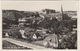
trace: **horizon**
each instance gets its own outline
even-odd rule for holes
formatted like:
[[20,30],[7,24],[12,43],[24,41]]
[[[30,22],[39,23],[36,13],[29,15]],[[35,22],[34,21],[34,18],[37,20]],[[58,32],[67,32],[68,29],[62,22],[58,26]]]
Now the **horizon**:
[[[2,12],[3,10],[7,10],[7,11],[10,10],[11,11],[12,10],[12,11],[24,11],[24,12],[39,12],[39,11],[27,11],[26,9],[25,11],[24,10],[16,10],[16,9],[2,9]],[[74,11],[74,12],[77,12],[76,10],[73,10],[73,11],[72,10],[67,10],[67,13],[68,11],[72,11],[73,12]],[[55,10],[56,12],[61,12],[61,11],[57,11]],[[40,11],[42,11],[42,9]],[[66,11],[64,11],[65,13]],[[53,10],[54,10],[54,9]]]

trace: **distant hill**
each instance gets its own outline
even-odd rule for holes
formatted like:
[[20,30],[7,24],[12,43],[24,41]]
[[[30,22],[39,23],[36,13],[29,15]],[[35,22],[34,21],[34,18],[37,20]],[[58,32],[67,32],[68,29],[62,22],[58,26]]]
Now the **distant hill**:
[[22,17],[26,17],[33,16],[35,16],[33,15],[38,16],[38,13],[36,12],[22,11],[12,10],[2,10],[2,18],[4,19],[5,18],[9,20],[15,21],[19,18]]
[[76,16],[77,18],[77,11],[65,11],[64,13],[69,14],[67,15],[71,17]]

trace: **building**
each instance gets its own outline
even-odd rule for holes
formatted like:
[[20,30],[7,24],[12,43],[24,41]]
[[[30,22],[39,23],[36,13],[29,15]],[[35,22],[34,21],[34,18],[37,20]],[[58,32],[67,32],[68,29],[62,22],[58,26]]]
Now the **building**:
[[55,10],[51,9],[44,9],[41,11],[45,14],[48,14],[55,13]]
[[20,26],[21,26],[25,25],[26,19],[25,17],[22,17],[18,19],[19,25]]

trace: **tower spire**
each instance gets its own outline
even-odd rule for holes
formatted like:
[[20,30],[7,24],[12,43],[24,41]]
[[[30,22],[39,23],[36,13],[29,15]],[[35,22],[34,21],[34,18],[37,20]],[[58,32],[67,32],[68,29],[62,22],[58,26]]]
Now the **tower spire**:
[[64,16],[62,15],[64,15],[62,6],[61,4],[61,9],[62,19],[62,21]]

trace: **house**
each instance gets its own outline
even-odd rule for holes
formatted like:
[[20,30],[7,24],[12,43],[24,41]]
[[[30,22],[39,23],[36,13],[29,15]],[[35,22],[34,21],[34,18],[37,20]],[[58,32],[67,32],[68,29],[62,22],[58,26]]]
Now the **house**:
[[48,14],[44,14],[44,17],[46,17],[50,19],[50,20],[55,19],[59,20],[58,21],[62,20],[62,14],[60,12],[56,12],[54,13]]
[[45,14],[48,14],[55,13],[55,10],[51,9],[44,9],[41,11]]
[[24,26],[31,25],[32,21],[31,19],[33,18],[30,17],[22,17],[18,19],[19,25],[19,26],[23,26],[26,25]]
[[21,22],[25,22],[26,20],[25,16],[24,18],[19,18],[19,20],[17,21]]
[[25,24],[26,20],[26,18],[24,17],[22,17],[18,19],[19,25],[19,26],[23,26]]
[[43,40],[43,44],[46,48],[47,45],[47,47],[58,48],[58,36],[55,34],[53,34],[48,36]]

